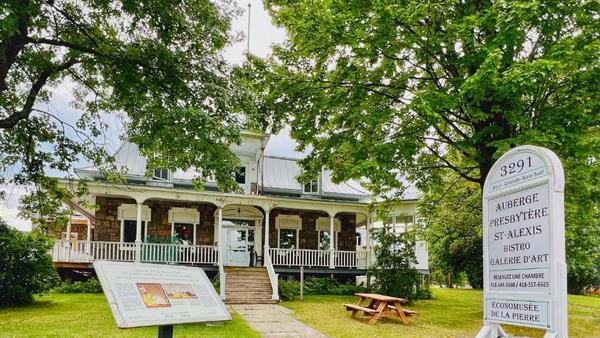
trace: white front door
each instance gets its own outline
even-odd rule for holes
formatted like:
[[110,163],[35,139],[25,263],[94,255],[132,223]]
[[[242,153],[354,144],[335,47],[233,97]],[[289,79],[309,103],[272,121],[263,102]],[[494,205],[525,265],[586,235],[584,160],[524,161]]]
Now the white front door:
[[249,266],[250,262],[250,254],[248,242],[248,229],[241,229],[233,228],[231,229],[225,229],[226,234],[227,238],[227,264],[225,265],[232,266]]

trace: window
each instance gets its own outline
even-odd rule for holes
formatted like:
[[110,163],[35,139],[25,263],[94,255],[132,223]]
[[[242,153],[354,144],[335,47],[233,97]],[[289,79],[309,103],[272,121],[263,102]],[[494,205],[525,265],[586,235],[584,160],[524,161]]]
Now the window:
[[356,245],[360,247],[362,244],[362,237],[360,233],[356,232]]
[[[122,242],[135,242],[136,236],[136,220],[123,220],[122,223],[123,228],[122,231]],[[141,237],[143,242],[144,241],[146,236],[147,224],[145,221],[142,221],[142,232]]]
[[279,229],[278,232],[279,233],[278,244],[279,248],[284,249],[294,249],[298,248],[298,230],[296,229]]
[[235,179],[237,183],[242,184],[246,184],[246,167],[239,167],[237,173],[236,171]]
[[166,181],[170,181],[170,179],[169,170],[164,168],[155,168],[153,172],[153,180]]
[[[330,232],[328,231],[319,231],[319,244],[318,249],[321,250],[329,250],[330,248]],[[334,232],[334,248],[337,248],[337,232]]]
[[174,223],[173,228],[173,234],[178,242],[183,244],[194,245],[194,224],[182,223]]
[[319,193],[319,187],[318,180],[312,180],[304,184],[304,193],[316,194]]

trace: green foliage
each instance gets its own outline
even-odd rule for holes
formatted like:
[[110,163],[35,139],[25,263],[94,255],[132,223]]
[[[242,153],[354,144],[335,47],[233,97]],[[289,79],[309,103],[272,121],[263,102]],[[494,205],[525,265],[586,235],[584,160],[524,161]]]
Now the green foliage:
[[[305,279],[303,293],[306,295],[351,295],[357,292],[364,292],[369,290],[362,286],[358,286],[350,281],[344,283],[340,283],[334,279],[329,277],[318,277],[310,276]],[[285,279],[279,279],[279,290],[280,298],[284,300],[292,300],[297,298],[300,293],[300,282],[293,279],[283,280]]]
[[[55,180],[45,175],[47,169],[73,175],[73,166],[82,159],[98,167],[110,181],[120,181],[124,172],[107,152],[105,136],[108,116],[123,123],[124,138],[138,144],[141,153],[148,158],[148,173],[156,167],[187,170],[194,167],[198,173],[194,183],[197,188],[209,177],[213,177],[223,191],[237,191],[239,187],[234,180],[239,161],[230,150],[230,145],[240,142],[240,132],[246,122],[237,103],[242,96],[231,80],[231,70],[223,58],[221,50],[231,42],[229,32],[231,19],[241,12],[232,1],[183,0],[138,2],[124,1],[47,1],[3,2],[0,6],[0,129],[0,171],[5,174],[0,180],[33,187],[32,197],[24,201],[28,206],[24,213],[28,215],[39,213],[53,216],[67,192],[58,187]],[[69,90],[74,97],[71,107],[48,104],[56,87]]]
[[[333,181],[365,178],[371,191],[392,198],[402,196],[406,181],[414,182],[423,193],[442,196],[438,188],[451,189],[456,177],[460,188],[471,182],[482,188],[485,178],[496,159],[510,148],[524,144],[544,146],[556,152],[563,162],[566,175],[566,205],[567,249],[570,289],[576,290],[597,282],[599,249],[600,125],[600,35],[600,4],[596,1],[489,1],[441,2],[384,0],[371,2],[353,0],[341,2],[272,0],[266,4],[275,23],[285,27],[290,39],[277,48],[267,61],[251,57],[241,73],[256,93],[256,111],[269,111],[277,127],[288,120],[300,150],[311,150],[305,160],[303,177],[313,175],[324,167],[333,170]],[[446,264],[445,270],[463,263],[448,260],[472,255],[471,263],[480,253],[480,226],[472,215],[480,214],[481,206],[466,205],[454,196],[455,203],[441,201],[446,215],[438,215],[438,220],[446,219],[456,234],[445,232],[445,245],[453,245],[446,258],[434,264]],[[480,285],[477,275],[481,265],[462,264],[472,284]]]
[[372,230],[373,239],[379,244],[375,248],[376,262],[369,267],[369,273],[375,280],[374,289],[379,293],[391,296],[400,297],[406,299],[411,302],[419,298],[417,297],[423,294],[420,289],[424,287],[421,283],[421,274],[413,267],[417,262],[414,249],[416,242],[416,235],[414,231],[399,233],[395,233],[391,231],[391,227],[386,226],[381,228],[376,228]]
[[278,287],[279,295],[280,299],[285,300],[293,300],[299,297],[300,291],[300,282],[293,279],[278,279]]
[[452,286],[459,283],[459,277],[461,273],[466,273],[469,284],[475,288],[482,288],[483,279],[482,244],[482,227],[481,196],[479,186],[473,183],[467,182],[449,172],[443,184],[433,187],[424,195],[419,208],[419,213],[425,216],[428,230],[430,263],[431,270],[443,276],[443,285]]
[[59,282],[58,276],[52,265],[52,259],[48,252],[53,244],[50,238],[36,232],[27,234],[11,228],[0,218],[0,305],[17,305],[29,303],[33,300],[33,295],[46,293]]
[[99,293],[103,292],[99,280],[96,278],[90,278],[84,281],[74,281],[76,282],[69,281],[65,281],[53,290],[57,293]]

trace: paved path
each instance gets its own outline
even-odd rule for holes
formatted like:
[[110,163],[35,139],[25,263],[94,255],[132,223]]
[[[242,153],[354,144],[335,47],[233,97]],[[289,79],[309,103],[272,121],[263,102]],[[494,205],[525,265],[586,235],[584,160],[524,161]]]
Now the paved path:
[[232,304],[231,306],[243,319],[247,321],[252,328],[261,333],[264,338],[279,337],[299,337],[322,338],[326,338],[327,336],[311,328],[289,315],[292,311],[279,305],[267,304]]

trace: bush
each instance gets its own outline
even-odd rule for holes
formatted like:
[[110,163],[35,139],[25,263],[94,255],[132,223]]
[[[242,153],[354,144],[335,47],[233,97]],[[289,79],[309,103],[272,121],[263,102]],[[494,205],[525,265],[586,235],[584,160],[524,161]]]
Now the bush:
[[102,289],[100,283],[97,278],[91,278],[85,281],[75,281],[77,282],[66,281],[61,284],[53,290],[58,293],[102,293]]
[[416,258],[414,250],[416,242],[416,238],[413,232],[398,233],[393,233],[389,226],[372,230],[373,237],[379,244],[375,249],[375,253],[377,258],[374,264],[369,268],[369,272],[375,279],[374,289],[379,293],[391,296],[404,298],[411,302],[418,299],[421,296],[427,296],[428,293],[420,290],[426,288],[421,283],[421,278],[420,273],[413,267],[416,263]]
[[[357,292],[362,292],[367,291],[367,288],[361,286],[357,286],[353,283],[350,282],[346,283],[339,283],[335,280],[329,277],[307,277],[304,282],[304,295],[351,295]],[[300,282],[292,279],[289,280],[279,279],[279,294],[281,299],[286,300],[292,300],[297,298],[300,293]]]
[[45,293],[58,284],[59,280],[58,276],[52,265],[52,258],[48,253],[54,242],[47,236],[36,232],[27,234],[9,227],[4,221],[0,219],[0,305],[16,305],[29,303],[33,301],[33,295]]
[[285,300],[292,300],[296,299],[299,295],[300,289],[300,285],[299,281],[294,280],[290,279],[290,280],[279,279],[278,284],[279,295],[280,299]]

